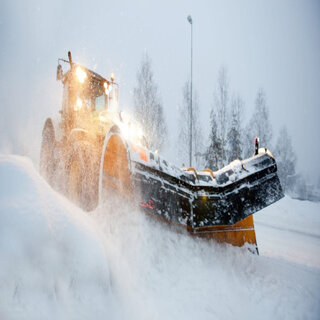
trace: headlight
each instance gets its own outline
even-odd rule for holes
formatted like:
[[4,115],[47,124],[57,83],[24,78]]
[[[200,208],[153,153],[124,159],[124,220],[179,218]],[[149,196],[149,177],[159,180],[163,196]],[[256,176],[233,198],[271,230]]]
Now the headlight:
[[104,111],[103,111],[99,113],[99,120],[102,122],[107,122],[108,120],[107,113]]
[[80,83],[84,83],[84,82],[87,77],[87,75],[85,71],[79,66],[76,69],[76,75],[78,79],[78,80]]
[[143,136],[143,132],[141,128],[138,127],[137,130],[137,136],[139,140],[142,140]]
[[110,83],[106,82],[104,82],[105,94],[108,95],[109,95],[109,94],[112,90],[112,85]]
[[74,105],[74,110],[77,111],[81,109],[83,104],[81,99],[79,98],[77,98],[76,103],[75,107]]
[[135,122],[131,120],[128,114],[122,111],[119,113],[120,119],[121,121],[119,125],[122,133],[125,138],[126,139],[130,140],[136,143],[141,143],[143,138],[143,131]]

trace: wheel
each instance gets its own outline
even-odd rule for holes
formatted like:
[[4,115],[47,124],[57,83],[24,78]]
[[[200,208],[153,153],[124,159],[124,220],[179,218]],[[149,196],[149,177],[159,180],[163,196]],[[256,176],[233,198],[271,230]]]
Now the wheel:
[[40,163],[39,170],[41,175],[46,179],[48,183],[52,186],[55,169],[56,165],[54,157],[54,151],[56,143],[55,138],[55,133],[53,124],[51,119],[47,119],[44,126],[42,133],[42,139],[40,155]]
[[98,203],[98,178],[100,158],[99,152],[98,152],[96,147],[89,142],[85,141],[75,141],[73,144],[67,157],[66,166],[66,183],[67,195],[69,199],[84,210],[89,211],[95,209]]
[[117,132],[109,134],[106,140],[103,152],[101,169],[100,174],[100,197],[102,201],[111,196],[125,202],[132,202],[133,194],[133,190],[131,180],[130,168],[129,164],[130,164],[125,143]]

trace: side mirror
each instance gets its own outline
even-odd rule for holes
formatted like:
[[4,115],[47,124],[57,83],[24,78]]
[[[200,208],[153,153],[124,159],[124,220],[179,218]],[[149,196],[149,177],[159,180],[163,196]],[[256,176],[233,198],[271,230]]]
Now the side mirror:
[[62,67],[60,64],[57,66],[57,72],[56,79],[57,81],[62,80],[63,76],[63,72]]
[[116,103],[118,103],[118,92],[119,94],[118,90],[118,86],[114,86],[113,94],[113,98]]

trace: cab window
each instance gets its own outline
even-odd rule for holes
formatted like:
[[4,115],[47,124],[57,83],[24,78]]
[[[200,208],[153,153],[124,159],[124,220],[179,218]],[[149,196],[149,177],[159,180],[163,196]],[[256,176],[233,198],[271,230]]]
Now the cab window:
[[95,98],[95,110],[104,110],[105,108],[105,96],[104,94]]

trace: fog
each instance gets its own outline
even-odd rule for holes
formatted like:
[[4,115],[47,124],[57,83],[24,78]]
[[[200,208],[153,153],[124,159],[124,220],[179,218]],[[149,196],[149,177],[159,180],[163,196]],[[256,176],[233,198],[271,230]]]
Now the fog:
[[[208,1],[89,1],[2,1],[0,3],[0,37],[1,43],[0,58],[0,151],[26,154],[37,162],[42,125],[47,116],[57,114],[61,101],[61,84],[54,79],[59,56],[66,58],[68,49],[72,52],[74,60],[108,77],[112,71],[120,85],[120,103],[123,109],[132,109],[132,91],[135,85],[137,69],[144,51],[148,53],[152,61],[155,78],[159,87],[171,137],[176,135],[176,123],[179,119],[178,106],[182,99],[182,87],[190,75],[190,26],[186,18],[191,13],[194,24],[194,86],[199,93],[201,118],[206,139],[208,132],[208,120],[213,99],[213,92],[219,68],[224,65],[228,71],[231,93],[238,93],[244,98],[247,118],[251,115],[257,90],[261,86],[265,90],[273,128],[274,143],[280,127],[285,124],[293,140],[293,145],[298,157],[298,170],[305,172],[312,178],[318,178],[319,172],[320,152],[318,148],[320,108],[320,1]],[[166,155],[173,161],[175,138],[170,138],[170,148]]]

